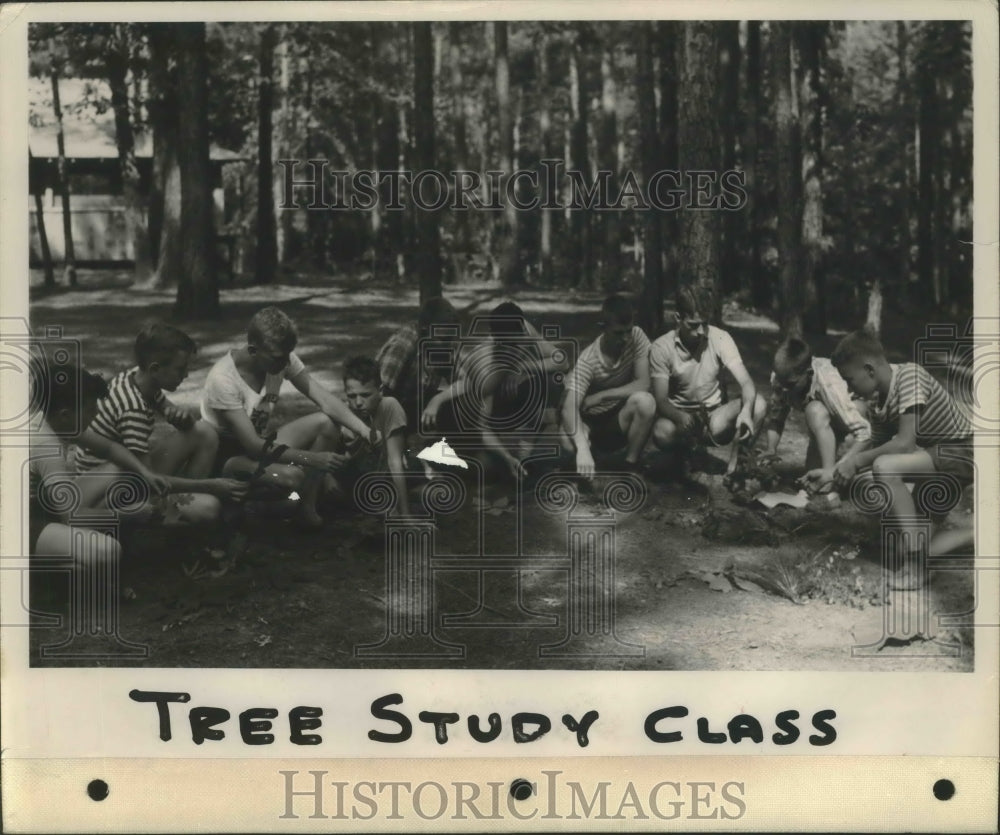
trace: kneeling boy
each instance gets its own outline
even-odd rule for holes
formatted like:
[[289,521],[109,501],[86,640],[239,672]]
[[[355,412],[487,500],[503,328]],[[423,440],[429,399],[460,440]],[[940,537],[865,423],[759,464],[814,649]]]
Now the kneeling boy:
[[564,445],[576,452],[576,472],[588,480],[596,474],[592,448],[618,449],[625,446],[625,466],[634,470],[649,436],[655,415],[655,402],[649,391],[649,340],[641,328],[635,325],[632,304],[623,295],[613,295],[605,299],[602,309],[602,334],[583,350],[565,382],[566,393],[562,409]]

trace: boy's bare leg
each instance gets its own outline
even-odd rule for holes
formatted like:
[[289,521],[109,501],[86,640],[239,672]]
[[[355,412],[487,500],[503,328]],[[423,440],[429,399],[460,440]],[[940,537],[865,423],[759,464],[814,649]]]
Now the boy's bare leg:
[[216,430],[205,421],[199,420],[187,431],[174,430],[151,450],[150,457],[151,468],[158,473],[197,479],[209,477],[218,450],[219,440]]
[[[810,436],[810,445],[814,444],[820,460],[818,466],[824,469],[830,469],[836,464],[836,452],[837,442],[829,411],[821,401],[815,400],[809,402],[805,408],[805,417]],[[807,458],[807,468],[809,463]]]
[[656,416],[656,402],[651,393],[642,391],[633,393],[628,398],[618,417],[619,425],[626,435],[627,440],[625,460],[626,464],[636,464],[650,436]]
[[[873,477],[888,488],[891,498],[891,502],[888,512],[892,518],[902,523],[905,538],[904,542],[908,555],[917,551],[918,535],[919,528],[912,522],[907,524],[908,520],[915,520],[918,514],[913,497],[904,483],[903,475],[911,479],[922,474],[932,475],[936,470],[931,457],[925,450],[919,450],[909,453],[883,455],[873,461],[872,470]],[[912,578],[911,581],[921,582],[923,578]]]
[[[328,416],[321,412],[317,412],[299,418],[285,425],[277,433],[276,441],[294,448],[318,452],[334,451],[340,446],[341,436],[339,428]],[[319,491],[327,474],[317,470],[307,470],[301,492],[301,505],[304,523],[310,527],[319,527],[323,521],[316,508]]]

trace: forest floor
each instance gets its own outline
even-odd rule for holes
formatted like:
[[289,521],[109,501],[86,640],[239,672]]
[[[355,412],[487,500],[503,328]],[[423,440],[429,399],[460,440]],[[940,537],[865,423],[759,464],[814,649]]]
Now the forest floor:
[[[634,513],[618,515],[615,525],[615,630],[619,643],[604,641],[600,656],[549,651],[567,636],[571,590],[566,569],[542,561],[567,555],[567,517],[544,512],[529,494],[520,500],[509,487],[466,478],[466,498],[454,513],[437,519],[435,557],[455,558],[433,575],[433,629],[438,641],[432,657],[364,655],[357,648],[379,642],[397,616],[386,593],[386,531],[382,520],[345,505],[324,507],[325,529],[306,533],[276,514],[248,513],[244,530],[250,545],[221,577],[193,579],[182,568],[225,546],[231,533],[145,529],[126,532],[121,572],[120,635],[148,648],[148,658],[77,660],[40,657],[40,647],[64,640],[70,627],[43,627],[37,615],[31,634],[31,664],[179,667],[316,668],[381,667],[507,669],[848,670],[970,671],[973,667],[973,630],[937,626],[937,615],[967,613],[975,608],[973,574],[963,570],[933,571],[927,596],[887,599],[881,579],[879,520],[844,503],[835,508],[818,501],[802,509],[737,505],[721,483],[723,450],[710,450],[701,484],[671,480],[669,462],[649,452],[646,503]],[[339,392],[341,364],[348,354],[373,354],[389,334],[415,317],[416,291],[374,281],[302,279],[270,287],[225,286],[222,293],[224,320],[185,326],[200,346],[189,376],[173,399],[193,406],[211,363],[242,340],[247,320],[261,305],[280,304],[299,324],[299,353],[319,382]],[[84,272],[79,290],[31,294],[31,327],[60,326],[64,338],[79,339],[85,367],[109,375],[129,364],[134,334],[142,318],[169,317],[173,294],[129,289],[126,274]],[[559,325],[561,334],[588,343],[595,335],[599,293],[528,289],[513,294],[533,322]],[[769,362],[780,335],[774,322],[744,310],[727,309],[726,322],[760,391],[767,393]],[[925,607],[935,640],[888,644],[877,653],[852,650],[881,640],[891,604]],[[791,415],[782,443],[780,472],[787,485],[800,473],[807,439],[801,415]],[[495,285],[446,287],[446,295],[466,314],[484,313],[509,294]],[[36,611],[66,612],[66,580],[62,574],[33,576],[30,602]],[[887,322],[885,341],[892,360],[907,360],[924,325],[911,319]],[[481,571],[463,567],[458,559],[479,553],[522,555],[525,569]],[[307,412],[310,404],[293,390],[279,402],[281,420]],[[575,512],[593,520],[602,515],[599,490],[582,496]],[[970,492],[951,522],[968,522]],[[840,334],[832,331],[817,353],[826,355]],[[74,647],[98,649],[92,638],[78,638]]]

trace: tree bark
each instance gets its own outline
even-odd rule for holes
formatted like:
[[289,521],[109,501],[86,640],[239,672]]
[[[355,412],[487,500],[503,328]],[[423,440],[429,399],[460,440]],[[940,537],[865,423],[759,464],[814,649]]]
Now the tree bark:
[[[511,96],[506,22],[493,22],[495,61],[495,87],[497,100],[498,136],[500,159],[500,169],[505,173],[505,180],[514,173],[514,120]],[[499,258],[501,283],[505,286],[510,286],[522,280],[518,241],[518,217],[516,208],[511,201],[504,199],[502,232],[499,243]]]
[[175,309],[178,319],[193,319],[217,318],[220,312],[214,249],[212,178],[209,150],[207,84],[206,28],[204,23],[176,23],[176,54],[179,88],[185,92],[185,106],[178,110],[178,163],[181,186],[181,236],[184,243]]
[[[636,25],[638,29],[636,88],[640,127],[640,154],[644,187],[648,186],[651,175],[660,168],[660,143],[657,138],[655,87],[653,72],[653,44],[655,35],[653,22],[641,22]],[[640,324],[652,338],[663,330],[663,290],[661,220],[660,212],[653,206],[642,212],[643,269],[642,302],[640,313]]]
[[153,133],[153,173],[149,206],[149,222],[151,249],[156,268],[149,285],[158,288],[176,285],[181,269],[181,200],[180,173],[177,160],[179,99],[177,88],[176,70],[172,70],[169,63],[174,52],[174,31],[170,24],[156,23],[149,25],[148,32],[151,53],[149,114]]
[[936,269],[935,249],[938,232],[934,225],[938,160],[938,146],[940,139],[938,127],[938,107],[935,72],[935,68],[922,61],[918,64],[917,77],[919,103],[918,108],[918,172],[919,190],[918,215],[918,253],[917,268],[921,289],[925,292],[930,288],[935,306],[940,306],[942,299],[940,277]]
[[[719,53],[717,23],[702,21],[686,21],[683,25],[683,36],[680,67],[678,137],[680,171],[685,172],[702,171],[719,172],[722,162],[718,65]],[[716,323],[721,320],[721,300],[718,288],[721,248],[721,223],[718,211],[679,211],[679,261],[682,272],[679,278],[679,285],[697,287],[700,294],[711,291],[715,309],[708,313]]]
[[908,34],[906,21],[896,21],[898,74],[896,95],[898,112],[904,126],[900,133],[900,188],[898,205],[899,219],[899,290],[900,302],[905,305],[908,300],[911,271],[911,253],[912,239],[910,227],[911,199],[910,193],[912,188],[910,134],[905,127],[909,123],[910,105],[908,58]]
[[[274,142],[277,149],[277,158],[281,159],[290,157],[290,138],[296,135],[296,129],[290,93],[291,81],[291,62],[289,52],[289,44],[285,24],[275,24],[275,53],[277,60],[278,89],[276,105],[277,119]],[[293,234],[293,214],[291,210],[284,210],[278,214],[275,225],[276,273],[289,259],[295,257]],[[279,205],[283,198],[283,174],[280,167],[274,166],[272,170],[272,202],[275,207]]]
[[[584,64],[585,51],[582,41],[584,35],[583,24],[576,24],[569,60],[570,82],[570,106],[571,120],[569,144],[570,148],[570,161],[569,168],[578,171],[585,188],[590,188],[591,180],[588,150],[587,87]],[[579,256],[578,267],[572,278],[573,286],[590,286],[592,275],[592,244],[589,233],[590,214],[588,210],[568,208],[571,230],[569,250]]]
[[50,290],[55,288],[56,284],[54,274],[53,262],[45,225],[41,177],[42,169],[41,165],[36,165],[29,146],[29,172],[32,167],[36,168],[37,179],[33,192],[36,215],[36,227],[39,240],[44,272],[44,287]]
[[[549,59],[549,37],[543,29],[540,36],[539,48],[539,129],[543,159],[554,159],[555,153],[552,132],[549,76],[550,72]],[[541,207],[540,212],[539,255],[539,277],[541,282],[546,285],[551,282],[553,269],[552,264],[552,246],[554,209]],[[548,191],[542,186],[542,194],[546,195]]]
[[[414,108],[413,119],[414,141],[414,165],[417,172],[435,168],[434,98],[433,79],[434,60],[431,27],[430,22],[413,22],[412,27],[414,51]],[[421,303],[432,297],[440,296],[442,291],[442,271],[438,212],[420,210],[411,199],[411,210],[416,212],[415,223],[415,264],[418,278]]]
[[[617,93],[614,75],[613,41],[606,28],[602,34],[605,41],[601,56],[601,103],[597,134],[598,167],[603,172],[609,172],[607,179],[607,201],[615,201],[619,190],[619,171],[617,117]],[[612,286],[620,279],[621,263],[621,234],[620,212],[616,210],[600,212],[598,221],[603,230],[601,252],[601,276],[606,286]]]
[[258,140],[257,193],[255,281],[258,285],[272,283],[277,277],[278,259],[277,224],[273,188],[273,161],[274,53],[277,42],[277,32],[274,24],[266,24],[261,32],[259,58],[258,103]]
[[112,28],[112,41],[108,51],[106,63],[115,125],[127,234],[132,243],[134,264],[133,271],[135,283],[142,285],[148,282],[153,272],[145,205],[141,192],[139,171],[136,158],[127,80],[130,62],[132,34],[129,23],[113,23]]
[[[466,123],[467,97],[465,90],[462,66],[462,26],[452,21],[448,25],[450,81],[451,85],[451,116],[454,139],[454,169],[458,171],[468,171],[469,161]],[[469,252],[472,246],[469,211],[458,211],[453,214],[455,221],[455,246],[460,253]]]
[[[659,99],[658,126],[662,158],[661,167],[668,170],[679,170],[678,133],[678,46],[683,24],[673,21],[660,21],[657,26],[659,73],[658,71]],[[678,212],[666,212],[661,215],[660,224],[661,243],[663,251],[661,259],[664,268],[662,282],[663,294],[674,293],[679,285],[678,273]]]
[[780,320],[782,332],[787,336],[801,337],[803,333],[802,306],[800,289],[801,273],[801,150],[798,124],[793,111],[791,72],[791,23],[772,20],[770,41],[771,77],[773,88],[775,135],[775,177],[777,185],[777,230],[779,262]]
[[747,181],[747,201],[746,212],[748,240],[748,276],[753,304],[759,310],[766,311],[772,308],[772,292],[761,260],[761,241],[763,229],[760,195],[763,183],[760,155],[760,129],[763,112],[761,93],[761,25],[759,21],[747,21],[746,78],[747,99],[743,163]]
[[59,186],[62,208],[62,220],[64,239],[64,277],[70,287],[77,287],[77,276],[70,201],[71,189],[65,147],[62,112],[59,93],[59,68],[53,67],[50,76],[54,111],[57,127],[57,147],[58,161],[57,166]]
[[821,76],[827,23],[821,22],[804,22],[796,24],[800,51],[799,94],[800,118],[803,129],[802,156],[802,242],[801,301],[804,333],[809,337],[822,337],[826,332],[824,284],[823,223],[823,159],[822,154],[823,132],[823,93]]
[[[721,84],[721,114],[723,157],[722,171],[730,171],[736,169],[737,119],[739,112],[739,87],[741,54],[739,42],[739,21],[723,21],[718,23],[720,40]],[[720,277],[721,288],[728,293],[734,293],[741,289],[741,271],[739,261],[739,247],[740,211],[725,211],[722,216],[722,232],[723,238]]]

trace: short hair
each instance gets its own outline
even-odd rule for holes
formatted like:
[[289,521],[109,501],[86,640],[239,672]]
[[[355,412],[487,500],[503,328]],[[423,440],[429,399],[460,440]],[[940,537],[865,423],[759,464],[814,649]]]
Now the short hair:
[[282,310],[272,306],[258,311],[251,319],[248,327],[247,336],[248,343],[266,350],[285,353],[292,351],[297,344],[298,334],[294,322]]
[[501,336],[520,336],[527,333],[524,313],[520,306],[510,300],[496,306],[491,312],[489,318],[489,330],[494,337]]
[[371,382],[378,384],[380,383],[380,372],[378,364],[371,358],[364,356],[352,356],[345,361],[343,369],[343,378],[345,381],[349,379],[356,380],[363,384]]
[[885,360],[884,348],[878,339],[869,331],[865,329],[861,329],[848,334],[838,343],[831,357],[832,364],[839,368],[856,361],[873,360]]
[[32,357],[30,368],[31,402],[39,404],[43,416],[47,419],[61,411],[68,409],[78,415],[84,405],[104,397],[108,395],[108,386],[104,379],[98,375],[87,371],[72,364],[59,366],[55,371],[44,356]]
[[422,306],[418,318],[418,328],[421,334],[428,334],[434,325],[443,325],[458,324],[459,320],[458,314],[452,304],[442,297],[438,296],[427,299]]
[[612,294],[605,299],[602,305],[601,312],[605,322],[611,321],[621,325],[632,324],[634,320],[634,309],[630,300],[624,294]]
[[779,345],[775,352],[774,359],[775,368],[780,363],[796,374],[805,370],[812,361],[812,352],[810,346],[804,341],[795,337],[789,337]]
[[675,301],[677,314],[679,318],[687,318],[701,314],[707,319],[713,319],[715,310],[715,299],[713,291],[709,288],[699,284],[688,284],[680,288],[677,292]]
[[158,321],[153,321],[146,324],[137,335],[134,346],[134,353],[138,366],[142,369],[146,369],[155,362],[160,363],[169,362],[179,352],[193,354],[197,350],[195,342],[186,333],[175,327]]

